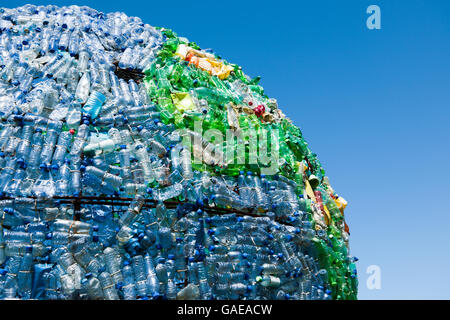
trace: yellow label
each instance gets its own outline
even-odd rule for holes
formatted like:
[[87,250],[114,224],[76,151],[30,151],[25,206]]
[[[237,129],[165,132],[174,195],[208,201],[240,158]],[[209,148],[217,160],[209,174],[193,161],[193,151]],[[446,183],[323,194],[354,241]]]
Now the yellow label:
[[323,205],[325,215],[324,215],[326,223],[328,224],[326,225],[329,225],[331,220],[331,216],[329,211],[327,207],[326,206],[325,204],[324,207]]
[[316,201],[315,195],[311,186],[308,180],[305,179],[305,188],[307,195],[311,198],[309,199],[313,200],[315,203]]
[[195,105],[189,93],[181,92],[171,93],[171,95],[173,103],[177,109],[181,112],[184,112],[188,110],[192,110],[195,109]]

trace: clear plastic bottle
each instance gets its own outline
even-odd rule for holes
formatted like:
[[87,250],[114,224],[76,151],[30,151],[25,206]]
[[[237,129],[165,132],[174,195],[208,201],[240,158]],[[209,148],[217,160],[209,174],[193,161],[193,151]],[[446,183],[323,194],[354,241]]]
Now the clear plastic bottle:
[[91,273],[87,273],[85,276],[87,281],[86,282],[86,287],[89,299],[96,300],[103,300],[104,296],[102,288],[99,280]]
[[115,284],[111,277],[110,273],[107,272],[105,268],[101,268],[98,272],[98,278],[100,282],[103,292],[103,296],[105,300],[119,300],[119,297],[116,289]]
[[135,280],[135,287],[137,295],[137,296],[144,297],[149,295],[149,292],[147,292],[147,279],[146,275],[144,259],[142,255],[137,255],[132,258],[133,272],[134,270]]
[[18,287],[19,291],[18,292],[22,299],[30,299],[31,295],[33,275],[32,276],[33,266],[33,254],[32,256],[33,247],[28,245],[25,249],[25,253],[21,260],[18,272]]
[[135,280],[134,273],[129,261],[124,261],[124,266],[122,270],[124,281],[123,291],[124,293],[124,299],[127,300],[132,300],[136,299]]

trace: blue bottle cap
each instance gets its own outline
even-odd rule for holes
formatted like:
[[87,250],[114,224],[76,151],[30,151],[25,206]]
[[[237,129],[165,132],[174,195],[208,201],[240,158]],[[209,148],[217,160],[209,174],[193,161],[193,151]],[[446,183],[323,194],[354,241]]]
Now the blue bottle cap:
[[26,246],[25,251],[27,253],[31,253],[33,249],[33,247],[31,246]]
[[90,278],[93,276],[91,272],[89,272],[85,274],[85,278],[89,279]]
[[106,269],[103,265],[102,267],[98,269],[98,274],[100,274],[106,271]]
[[195,261],[195,258],[193,257],[189,257],[188,259],[188,263],[189,261],[190,263]]
[[52,166],[51,164],[51,169],[57,171],[55,170],[59,170],[59,165],[57,164],[53,164]]
[[173,254],[168,254],[168,260],[174,260],[175,259],[175,255]]
[[125,265],[123,266],[127,266],[131,263],[127,260],[125,260],[123,264]]
[[45,240],[49,240],[52,239],[53,234],[51,233],[47,233],[45,238],[47,239]]
[[166,259],[161,257],[161,258],[158,259],[157,263],[160,264],[164,264],[166,260]]
[[244,171],[240,170],[239,173],[241,175],[245,174],[244,173]]

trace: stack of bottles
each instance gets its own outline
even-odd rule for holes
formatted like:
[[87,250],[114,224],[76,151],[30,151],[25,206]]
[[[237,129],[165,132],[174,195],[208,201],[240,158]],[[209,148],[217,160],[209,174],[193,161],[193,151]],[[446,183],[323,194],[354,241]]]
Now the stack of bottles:
[[[354,262],[358,259],[350,255],[348,244],[349,231],[344,219],[345,200],[334,192],[316,155],[310,151],[299,130],[278,108],[276,100],[265,95],[258,78],[251,79],[237,66],[224,61],[210,50],[202,50],[197,45],[167,29],[153,27],[123,13],[101,13],[87,7],[26,6],[0,11],[0,299],[288,299],[356,299],[357,277]],[[244,134],[246,129],[266,130],[272,145],[269,152],[279,154],[274,171],[266,172],[266,166],[248,160],[260,156],[261,149],[253,150],[251,140]],[[204,132],[211,128],[223,134],[231,129],[237,138],[230,143],[206,139]],[[229,148],[241,148],[242,153],[227,158]],[[198,121],[203,125],[200,131],[195,128]],[[186,143],[198,139],[200,144]]]

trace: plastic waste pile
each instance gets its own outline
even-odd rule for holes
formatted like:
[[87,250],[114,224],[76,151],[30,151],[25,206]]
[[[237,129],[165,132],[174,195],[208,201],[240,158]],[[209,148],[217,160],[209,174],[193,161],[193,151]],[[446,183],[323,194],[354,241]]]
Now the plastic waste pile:
[[356,257],[351,256],[348,245],[349,231],[344,219],[345,200],[333,190],[316,154],[311,152],[300,131],[279,109],[276,100],[265,95],[258,77],[251,79],[238,66],[227,62],[211,50],[204,49],[168,29],[153,27],[123,13],[101,13],[86,7],[26,6],[14,9],[0,9],[0,299],[282,299],[357,299]]

